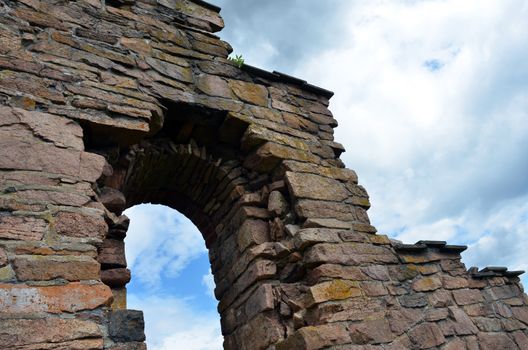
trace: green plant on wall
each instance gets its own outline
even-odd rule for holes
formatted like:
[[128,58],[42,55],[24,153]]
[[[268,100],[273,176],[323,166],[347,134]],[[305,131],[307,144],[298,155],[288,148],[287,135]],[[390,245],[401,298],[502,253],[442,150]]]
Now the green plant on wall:
[[229,62],[230,61],[240,68],[244,65],[244,57],[243,59],[242,55],[236,55],[233,57],[228,57]]

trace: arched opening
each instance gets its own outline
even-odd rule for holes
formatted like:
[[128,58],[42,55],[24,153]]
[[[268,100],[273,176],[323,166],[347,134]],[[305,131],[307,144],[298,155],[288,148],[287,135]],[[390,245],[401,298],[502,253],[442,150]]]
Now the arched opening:
[[131,220],[125,243],[127,263],[133,277],[127,287],[127,308],[144,311],[146,342],[150,350],[192,349],[197,350],[221,350],[223,339],[221,332],[216,298],[214,296],[214,281],[210,271],[208,253],[200,233],[193,223],[175,210],[165,206],[142,204],[128,209],[124,212]]
[[[279,269],[288,265],[283,278],[293,281],[303,275],[297,268],[297,261],[287,258],[290,249],[276,242],[284,236],[284,224],[295,220],[289,209],[288,192],[284,181],[273,182],[273,173],[254,170],[244,165],[255,148],[261,145],[252,138],[243,115],[235,116],[197,106],[167,104],[168,109],[163,128],[153,135],[138,141],[132,136],[122,134],[117,138],[104,138],[94,129],[87,130],[85,140],[92,150],[104,155],[110,165],[98,184],[99,200],[115,217],[115,223],[111,223],[108,234],[99,253],[102,281],[111,287],[115,298],[113,308],[120,309],[135,308],[166,312],[174,317],[178,308],[184,309],[188,306],[173,298],[164,303],[163,298],[151,296],[147,305],[132,293],[129,297],[132,304],[126,305],[126,285],[130,280],[130,271],[125,267],[123,241],[130,226],[128,218],[121,213],[147,203],[162,205],[187,217],[198,229],[202,237],[202,247],[206,246],[214,280],[214,294],[219,303],[217,309],[221,317],[221,332],[225,338],[223,347],[227,349],[248,348],[252,345],[239,343],[251,340],[247,333],[270,324],[270,332],[266,327],[259,348],[264,348],[282,338],[284,332],[273,295]],[[142,342],[141,336],[117,339],[128,342]],[[272,215],[268,209],[268,201],[273,196],[276,205]],[[154,324],[146,326],[147,331],[157,326],[146,313],[145,320]],[[171,349],[162,341],[159,349]],[[218,342],[213,334],[210,342]],[[283,312],[289,306],[283,305]],[[167,336],[168,342],[174,337]]]

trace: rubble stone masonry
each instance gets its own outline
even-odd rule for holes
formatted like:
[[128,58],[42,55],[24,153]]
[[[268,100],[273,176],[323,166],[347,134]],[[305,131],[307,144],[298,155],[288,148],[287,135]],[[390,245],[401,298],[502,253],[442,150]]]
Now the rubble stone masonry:
[[0,0],[0,349],[145,350],[142,312],[126,309],[126,284],[131,279],[124,254],[124,240],[129,222],[121,211],[139,203],[160,203],[176,209],[192,220],[202,233],[209,250],[226,350],[348,349],[466,349],[471,350],[528,349],[528,301],[519,282],[518,272],[496,267],[466,269],[459,257],[465,248],[431,240],[409,245],[401,244],[377,233],[368,218],[369,198],[353,170],[346,169],[339,157],[344,148],[332,138],[337,123],[328,108],[332,93],[285,74],[268,72],[246,65],[240,68],[226,59],[232,48],[213,34],[224,27],[217,7],[199,0],[17,0]]

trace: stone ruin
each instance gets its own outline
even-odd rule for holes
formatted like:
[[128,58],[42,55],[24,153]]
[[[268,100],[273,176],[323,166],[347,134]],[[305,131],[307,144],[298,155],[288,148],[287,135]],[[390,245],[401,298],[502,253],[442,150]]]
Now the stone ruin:
[[129,222],[122,210],[140,203],[160,203],[182,212],[200,229],[210,253],[225,349],[450,349],[528,349],[528,300],[518,279],[522,272],[496,267],[466,269],[459,256],[467,247],[432,240],[403,245],[377,233],[367,215],[369,200],[354,171],[347,169],[339,158],[344,148],[332,138],[337,123],[328,108],[332,93],[285,74],[264,71],[247,65],[239,68],[227,59],[232,47],[213,34],[224,27],[217,7],[199,0],[50,0],[0,0],[0,349],[88,349],[145,350],[142,312],[126,309],[126,285],[130,278],[124,254],[124,240]]

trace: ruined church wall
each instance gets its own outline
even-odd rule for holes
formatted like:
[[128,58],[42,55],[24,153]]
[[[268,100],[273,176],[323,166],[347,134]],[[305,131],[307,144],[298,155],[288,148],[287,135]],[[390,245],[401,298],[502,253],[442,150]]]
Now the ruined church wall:
[[224,26],[217,7],[203,2],[184,0],[76,1],[0,0],[0,349],[145,349],[142,313],[126,309],[126,284],[130,278],[122,245],[129,222],[121,211],[137,203],[154,202],[171,206],[188,216],[200,229],[210,253],[226,349],[528,349],[528,307],[517,273],[502,268],[466,269],[459,259],[465,247],[427,240],[407,246],[376,232],[368,217],[369,200],[354,171],[345,168],[339,157],[344,148],[332,138],[337,123],[328,108],[332,93],[295,78],[249,66],[240,68],[226,59],[232,48],[213,34]]

